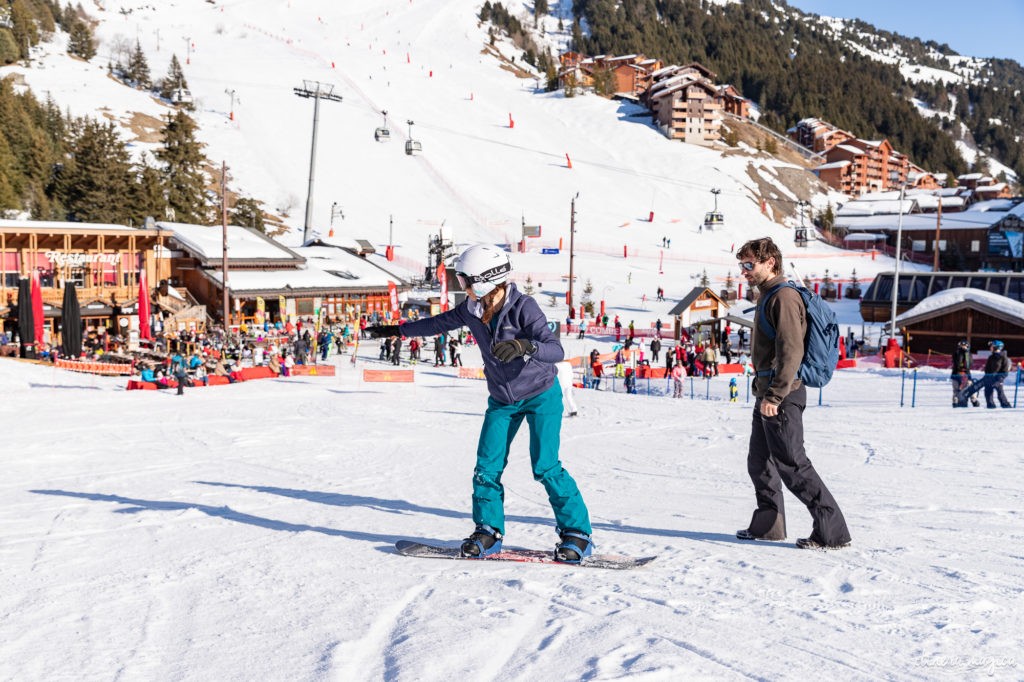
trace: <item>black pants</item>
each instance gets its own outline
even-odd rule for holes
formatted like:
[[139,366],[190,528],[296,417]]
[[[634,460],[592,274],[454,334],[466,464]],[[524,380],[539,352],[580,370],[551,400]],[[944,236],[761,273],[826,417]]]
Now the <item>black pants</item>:
[[977,392],[984,390],[987,407],[992,408],[996,407],[995,399],[997,398],[1001,407],[1008,408],[1012,406],[1005,394],[1003,384],[1007,376],[1006,372],[1005,373],[985,374],[982,378],[971,383],[968,388],[961,390],[958,397],[960,406],[966,406],[968,399],[973,397]]
[[812,539],[824,545],[841,545],[849,542],[851,538],[841,510],[814,468],[805,451],[802,417],[806,402],[806,390],[802,386],[787,396],[779,406],[779,413],[774,417],[765,417],[760,414],[761,399],[755,402],[747,463],[749,475],[754,486],[757,506],[749,527],[750,532],[756,536],[778,540],[786,537],[785,516],[782,483],[809,509],[813,520]]

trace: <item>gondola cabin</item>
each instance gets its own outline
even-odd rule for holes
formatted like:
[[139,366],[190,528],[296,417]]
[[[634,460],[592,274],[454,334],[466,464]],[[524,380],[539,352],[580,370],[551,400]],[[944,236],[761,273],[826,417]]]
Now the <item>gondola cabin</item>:
[[422,146],[419,141],[410,139],[406,141],[405,146],[405,153],[408,155],[412,155],[416,152],[422,152]]
[[390,138],[390,130],[385,127],[377,127],[374,134],[375,141],[381,142],[382,141],[387,142]]
[[703,224],[703,230],[713,231],[717,228],[718,229],[724,228],[724,215],[720,212],[714,211],[706,213]]

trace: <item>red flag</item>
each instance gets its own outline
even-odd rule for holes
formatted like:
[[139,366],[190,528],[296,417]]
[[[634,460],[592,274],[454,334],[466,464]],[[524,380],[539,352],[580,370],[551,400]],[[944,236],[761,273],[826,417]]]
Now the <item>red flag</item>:
[[437,272],[437,277],[440,283],[441,312],[449,310],[446,270],[444,263],[443,262],[438,265]]
[[392,315],[392,319],[396,320],[400,319],[400,311],[398,297],[397,285],[393,281],[388,281],[388,288],[391,306]]
[[150,298],[145,270],[140,270],[139,277],[138,312],[139,322],[139,336],[140,340],[152,340],[152,336],[150,324]]
[[32,270],[31,291],[31,298],[36,349],[40,349],[44,341],[43,333],[44,321],[43,307],[39,275],[38,270]]

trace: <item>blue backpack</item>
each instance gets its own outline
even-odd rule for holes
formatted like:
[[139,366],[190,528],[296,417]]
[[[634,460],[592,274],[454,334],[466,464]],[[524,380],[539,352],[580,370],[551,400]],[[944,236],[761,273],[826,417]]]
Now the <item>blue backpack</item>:
[[[757,316],[760,329],[773,341],[776,336],[776,331],[768,319],[765,308],[772,296],[784,287],[794,288],[801,296],[807,311],[807,330],[803,360],[797,375],[806,386],[816,388],[824,387],[831,379],[839,360],[839,327],[835,314],[825,303],[819,295],[791,281],[787,281],[772,288],[763,295],[757,305]],[[774,375],[774,370],[758,371],[757,375]]]

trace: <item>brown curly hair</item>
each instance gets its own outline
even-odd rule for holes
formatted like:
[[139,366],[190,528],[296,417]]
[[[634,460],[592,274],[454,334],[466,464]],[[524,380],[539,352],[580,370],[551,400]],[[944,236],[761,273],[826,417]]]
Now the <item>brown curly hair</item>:
[[736,253],[737,260],[742,260],[748,258],[761,262],[765,262],[770,258],[775,258],[775,263],[773,269],[774,275],[780,275],[783,271],[783,260],[781,252],[779,248],[769,236],[745,242]]

